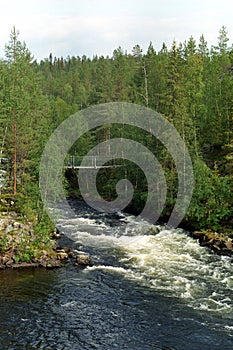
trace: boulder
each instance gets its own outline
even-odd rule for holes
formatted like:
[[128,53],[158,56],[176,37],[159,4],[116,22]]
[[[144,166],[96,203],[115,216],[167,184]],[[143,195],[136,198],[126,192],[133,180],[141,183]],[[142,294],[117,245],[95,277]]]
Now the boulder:
[[214,244],[213,243],[213,248],[219,251],[221,251],[220,245],[218,241]]
[[56,231],[54,231],[52,235],[52,239],[56,239],[56,240],[61,238],[61,235],[57,229]]
[[79,251],[76,257],[75,265],[82,266],[87,266],[91,264],[91,258],[89,254],[85,252]]
[[75,249],[71,248],[64,247],[65,252],[67,253],[69,258],[73,258],[74,256],[74,250]]
[[56,250],[57,255],[57,259],[62,260],[68,260],[69,257],[67,253],[64,249],[58,249],[60,250]]
[[232,251],[233,249],[233,243],[231,241],[227,241],[226,240],[225,245],[227,249]]
[[195,239],[200,239],[198,240],[203,239],[204,233],[200,231],[195,231],[192,233],[192,237]]

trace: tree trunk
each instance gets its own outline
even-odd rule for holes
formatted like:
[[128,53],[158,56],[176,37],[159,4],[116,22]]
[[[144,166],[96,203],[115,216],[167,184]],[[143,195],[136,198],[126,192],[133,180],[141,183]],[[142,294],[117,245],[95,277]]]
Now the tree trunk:
[[17,193],[17,145],[16,124],[14,121],[13,126],[13,140],[14,138],[13,144],[14,150],[13,167],[13,192],[15,196]]

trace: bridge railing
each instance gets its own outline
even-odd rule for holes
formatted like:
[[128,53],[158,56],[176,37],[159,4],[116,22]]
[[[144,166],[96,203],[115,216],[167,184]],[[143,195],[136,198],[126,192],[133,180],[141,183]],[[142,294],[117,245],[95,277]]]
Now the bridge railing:
[[[98,167],[108,163],[109,166],[119,166],[119,162],[116,162],[115,159],[109,160],[109,158],[107,157],[101,156],[95,155],[97,156],[85,156],[85,158],[87,161],[86,165],[90,167]],[[66,160],[64,165],[67,167],[80,167],[83,159],[83,157],[73,156],[71,156]]]

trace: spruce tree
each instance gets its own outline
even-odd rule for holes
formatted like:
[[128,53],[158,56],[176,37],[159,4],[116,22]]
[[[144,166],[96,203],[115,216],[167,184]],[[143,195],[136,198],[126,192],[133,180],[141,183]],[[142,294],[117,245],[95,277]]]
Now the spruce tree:
[[4,115],[8,125],[7,144],[8,156],[11,161],[13,194],[16,195],[19,187],[20,191],[26,195],[29,188],[28,183],[36,176],[38,176],[38,171],[41,151],[46,138],[50,130],[50,122],[47,120],[49,112],[49,108],[46,97],[43,96],[40,84],[40,78],[34,70],[32,62],[32,56],[25,44],[18,40],[19,33],[14,27],[10,35],[10,40],[5,49],[7,75],[5,79],[4,93],[5,97],[4,104]]

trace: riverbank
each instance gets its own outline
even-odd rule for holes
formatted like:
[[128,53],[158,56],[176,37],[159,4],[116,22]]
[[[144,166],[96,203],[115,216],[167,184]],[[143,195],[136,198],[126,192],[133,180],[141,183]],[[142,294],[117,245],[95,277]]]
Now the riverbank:
[[70,262],[74,264],[75,266],[84,267],[91,264],[91,258],[89,254],[82,251],[74,252],[73,248],[60,246],[58,242],[60,235],[57,231],[47,237],[35,233],[33,224],[27,221],[22,221],[14,211],[9,213],[1,213],[0,218],[0,269],[7,269],[30,268],[30,267],[51,269],[63,267]]
[[62,267],[68,258],[68,252],[61,250],[58,246],[56,240],[49,237],[44,237],[41,235],[35,233],[34,227],[33,223],[27,221],[21,218],[14,212],[1,212],[0,219],[0,269],[13,268],[38,267],[53,268]]
[[[32,267],[40,267],[48,269],[59,268],[63,266],[70,261],[77,266],[85,266],[91,264],[91,259],[89,255],[84,252],[79,252],[75,256],[73,249],[59,246],[57,240],[61,236],[56,232],[47,236],[36,234],[34,228],[33,224],[27,221],[22,221],[15,212],[3,212],[0,216],[0,269],[12,269]],[[223,255],[233,256],[233,240],[230,236],[210,231],[211,230],[201,231],[191,231],[186,229],[186,230],[192,238],[198,240],[199,244],[213,251],[218,254]]]
[[233,256],[233,240],[228,236],[207,230],[208,231],[195,231],[190,234],[193,238],[198,240],[200,245],[208,248],[214,251],[215,253],[223,255]]

